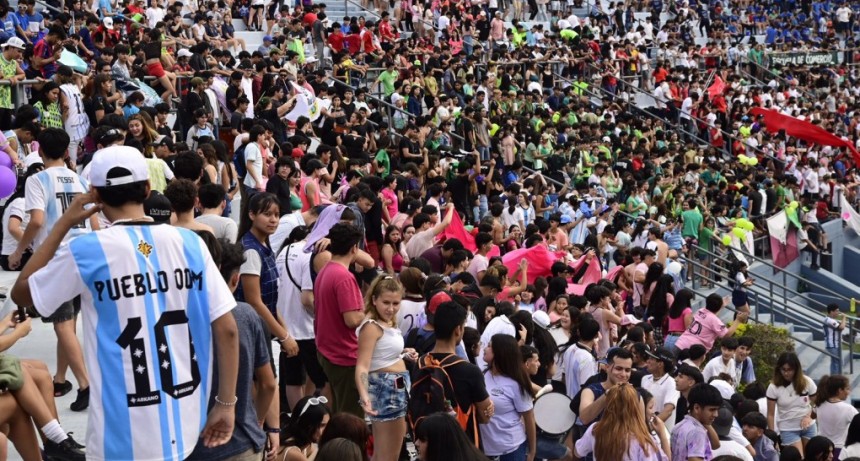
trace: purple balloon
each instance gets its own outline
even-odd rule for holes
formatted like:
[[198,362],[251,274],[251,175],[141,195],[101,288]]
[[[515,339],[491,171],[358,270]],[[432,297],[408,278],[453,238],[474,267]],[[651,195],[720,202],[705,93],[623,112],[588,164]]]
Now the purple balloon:
[[17,174],[8,168],[0,168],[0,198],[4,198],[9,196],[16,190],[17,180]]
[[8,154],[4,153],[0,153],[0,166],[5,167],[8,169],[12,169],[13,167],[13,163],[11,158]]

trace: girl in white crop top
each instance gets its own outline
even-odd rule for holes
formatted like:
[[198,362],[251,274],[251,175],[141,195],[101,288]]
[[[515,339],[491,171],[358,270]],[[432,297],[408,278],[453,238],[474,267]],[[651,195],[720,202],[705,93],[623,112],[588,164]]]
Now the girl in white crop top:
[[414,349],[404,349],[404,339],[396,323],[396,319],[403,293],[403,286],[393,276],[383,275],[373,281],[365,298],[365,319],[357,329],[358,343],[358,356],[355,371],[355,378],[361,406],[372,423],[374,442],[374,457],[380,459],[397,459],[406,433],[405,419],[410,379],[403,358],[407,357],[411,360],[417,360],[418,356]]

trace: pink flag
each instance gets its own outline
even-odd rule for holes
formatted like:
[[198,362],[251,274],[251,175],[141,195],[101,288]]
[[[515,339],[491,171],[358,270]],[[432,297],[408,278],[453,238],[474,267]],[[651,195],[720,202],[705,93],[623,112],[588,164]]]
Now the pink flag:
[[553,263],[559,259],[558,255],[550,251],[543,245],[535,245],[535,246],[512,251],[504,255],[502,259],[504,264],[508,269],[510,274],[514,274],[518,269],[521,260],[525,259],[528,261],[527,276],[528,283],[533,283],[537,277],[552,277],[551,267]]
[[771,252],[774,264],[776,267],[783,268],[787,267],[790,263],[799,257],[799,252],[797,240],[797,231],[791,227],[786,234],[786,241],[783,245],[776,237],[771,236],[770,239]]

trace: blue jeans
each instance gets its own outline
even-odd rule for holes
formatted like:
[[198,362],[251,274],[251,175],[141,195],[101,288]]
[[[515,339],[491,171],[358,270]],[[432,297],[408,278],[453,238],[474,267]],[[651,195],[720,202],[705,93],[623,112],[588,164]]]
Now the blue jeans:
[[830,369],[830,374],[833,375],[842,374],[842,352],[841,347],[826,347],[827,352],[831,354]]
[[527,457],[528,447],[528,441],[526,441],[515,450],[512,452],[494,458],[499,461],[525,461]]

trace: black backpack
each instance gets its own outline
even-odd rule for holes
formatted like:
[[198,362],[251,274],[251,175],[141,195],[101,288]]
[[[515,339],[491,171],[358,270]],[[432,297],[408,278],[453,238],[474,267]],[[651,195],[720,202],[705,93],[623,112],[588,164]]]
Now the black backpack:
[[456,397],[451,379],[446,369],[465,361],[454,354],[448,355],[439,361],[430,354],[426,354],[419,358],[418,365],[410,392],[407,410],[410,429],[415,435],[415,429],[424,417],[441,412],[452,414],[458,422],[463,430],[467,430],[470,420],[472,420],[473,440],[478,441],[478,427],[473,404],[465,413],[461,409]]

